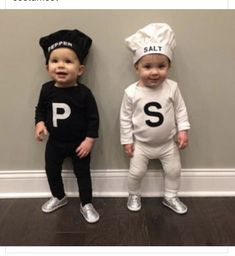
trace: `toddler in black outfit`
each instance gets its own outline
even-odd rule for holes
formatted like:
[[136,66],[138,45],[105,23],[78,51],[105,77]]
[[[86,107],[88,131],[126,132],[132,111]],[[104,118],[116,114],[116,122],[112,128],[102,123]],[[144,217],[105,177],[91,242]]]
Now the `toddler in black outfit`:
[[85,69],[83,62],[93,41],[85,34],[77,30],[61,30],[41,38],[39,42],[43,50],[46,60],[46,68],[52,80],[42,85],[39,100],[36,108],[35,119],[36,126],[35,131],[35,136],[38,141],[42,141],[43,137],[49,132],[50,135],[46,147],[45,158],[46,166],[45,166],[48,182],[53,197],[42,206],[42,212],[49,213],[67,204],[68,200],[65,194],[64,189],[61,172],[63,162],[66,157],[70,157],[72,161],[78,185],[80,198],[80,211],[88,223],[93,223],[99,221],[99,215],[92,204],[92,187],[90,171],[90,154],[95,140],[98,136],[99,118],[96,102],[92,93],[86,86],[78,82],[78,78],[84,73]]

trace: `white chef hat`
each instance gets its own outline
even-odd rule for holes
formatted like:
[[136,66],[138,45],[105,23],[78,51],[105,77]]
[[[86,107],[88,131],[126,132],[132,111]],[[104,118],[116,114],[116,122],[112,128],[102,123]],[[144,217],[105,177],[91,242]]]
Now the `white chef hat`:
[[135,53],[133,59],[134,65],[142,56],[149,54],[156,54],[156,53],[165,55],[172,61],[173,54],[173,50],[176,46],[175,38],[174,33],[170,26],[165,23],[152,23],[138,30],[136,33],[125,39],[125,41],[130,49]]

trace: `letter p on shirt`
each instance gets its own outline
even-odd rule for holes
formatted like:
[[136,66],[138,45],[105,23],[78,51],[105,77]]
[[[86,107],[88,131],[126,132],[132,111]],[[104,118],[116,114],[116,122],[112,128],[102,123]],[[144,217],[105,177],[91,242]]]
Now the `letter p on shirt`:
[[[66,119],[70,116],[71,112],[71,110],[69,106],[67,104],[63,103],[52,103],[53,117],[53,125],[54,127],[58,127],[58,120],[62,120]],[[58,109],[62,109],[63,111],[63,113],[58,113]]]

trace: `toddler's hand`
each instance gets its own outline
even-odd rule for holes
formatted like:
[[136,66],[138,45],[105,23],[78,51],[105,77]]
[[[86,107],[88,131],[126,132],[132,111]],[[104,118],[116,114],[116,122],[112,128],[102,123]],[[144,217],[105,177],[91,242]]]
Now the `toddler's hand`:
[[94,139],[92,138],[86,137],[84,141],[80,144],[76,150],[76,153],[79,158],[83,158],[87,156],[90,153],[94,143]]
[[183,149],[187,147],[188,145],[188,135],[187,131],[179,131],[178,136],[178,145],[179,149]]
[[43,141],[44,135],[45,137],[48,133],[47,129],[44,122],[42,120],[40,123],[39,121],[36,125],[35,130],[35,137],[37,141]]
[[134,148],[134,144],[125,144],[124,146],[123,144],[124,150],[124,151],[129,157],[133,157]]

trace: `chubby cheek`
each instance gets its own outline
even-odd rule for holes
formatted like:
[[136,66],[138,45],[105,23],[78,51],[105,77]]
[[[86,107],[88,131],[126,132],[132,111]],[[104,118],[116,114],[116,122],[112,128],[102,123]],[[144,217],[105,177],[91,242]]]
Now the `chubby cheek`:
[[163,72],[163,74],[161,76],[162,80],[165,80],[167,78],[168,74],[168,72]]
[[151,78],[151,76],[150,72],[143,72],[140,77],[144,80],[147,80]]
[[54,78],[55,75],[55,71],[51,69],[48,69],[47,71],[49,76],[53,78]]
[[149,77],[150,73],[147,71],[139,70],[138,72],[137,70],[137,75],[142,79],[147,79]]
[[51,65],[49,65],[49,67],[48,65],[46,69],[49,74],[53,74],[55,71],[55,67]]
[[75,71],[71,71],[70,74],[71,77],[78,77],[79,76],[79,72]]

